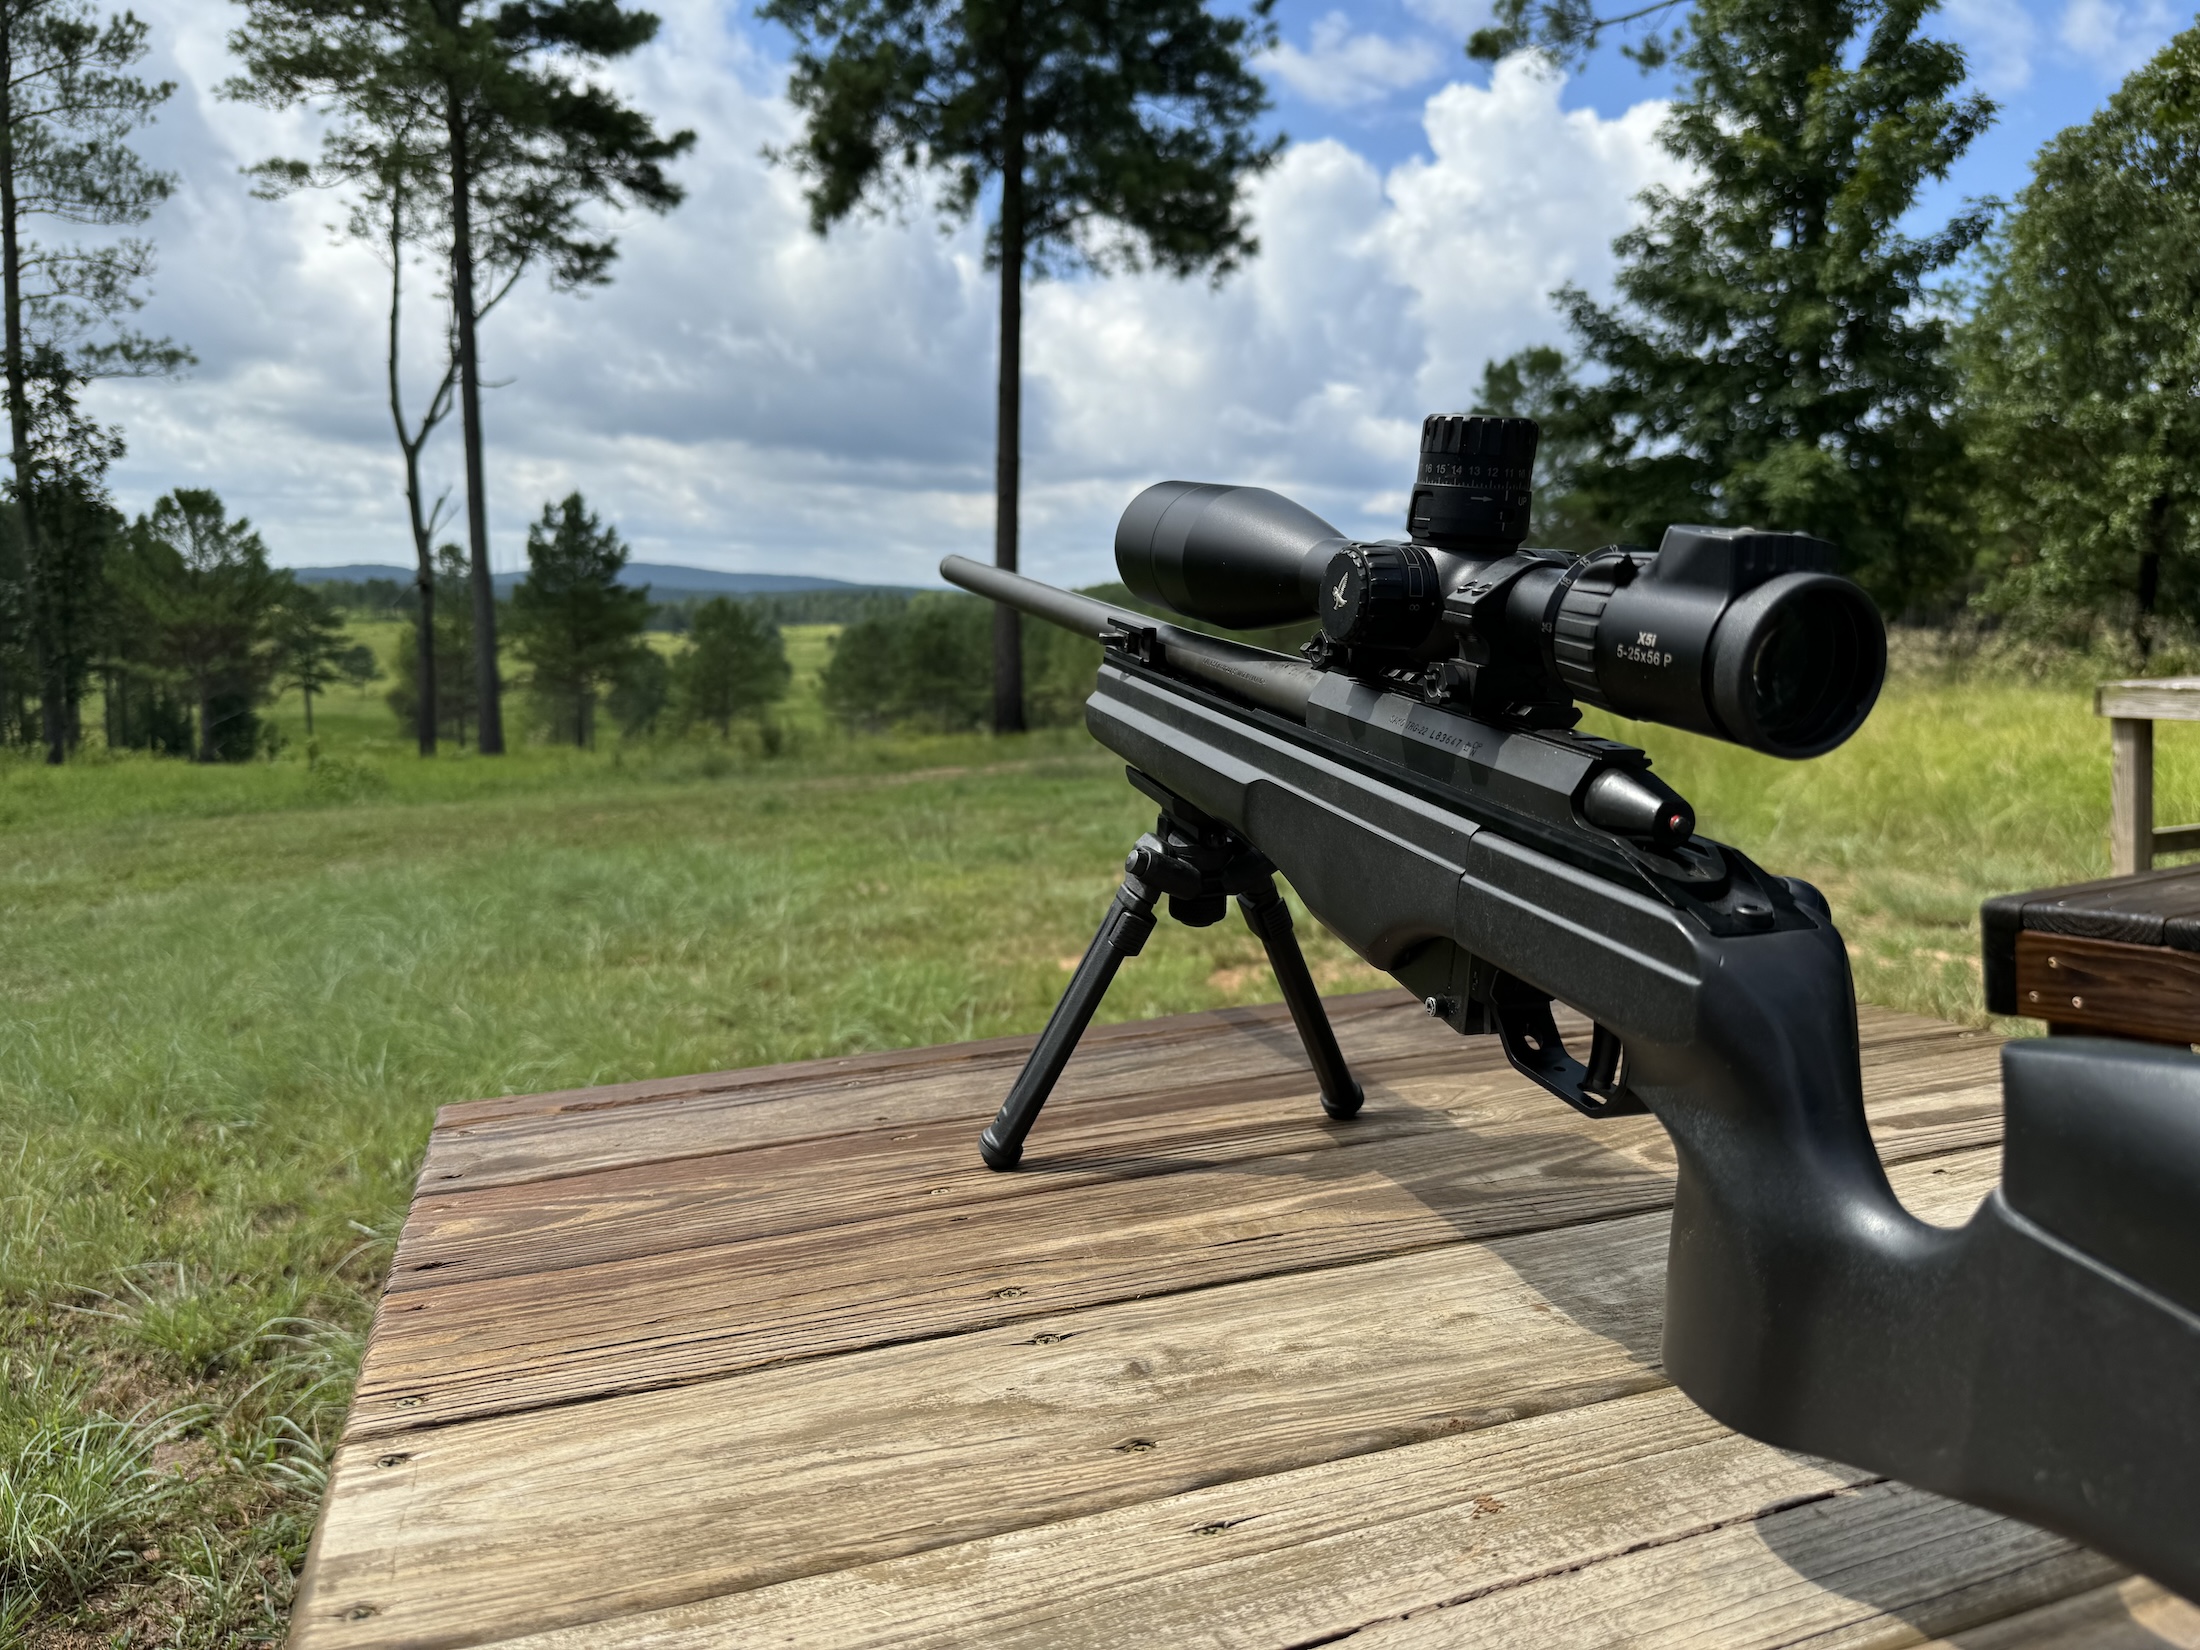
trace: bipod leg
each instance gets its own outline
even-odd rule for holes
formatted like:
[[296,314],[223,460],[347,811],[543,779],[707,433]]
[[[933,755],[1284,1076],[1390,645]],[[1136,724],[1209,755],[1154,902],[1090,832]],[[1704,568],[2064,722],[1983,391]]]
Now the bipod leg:
[[988,1167],[1000,1172],[1015,1168],[1022,1155],[1024,1141],[1124,959],[1138,955],[1156,925],[1152,910],[1160,892],[1134,873],[1127,874],[1068,987],[994,1121],[980,1135],[980,1153]]
[[1290,913],[1271,875],[1265,875],[1238,894],[1238,902],[1250,928],[1261,940],[1321,1089],[1323,1109],[1331,1118],[1346,1119],[1358,1113],[1365,1095],[1348,1068],[1295,935]]

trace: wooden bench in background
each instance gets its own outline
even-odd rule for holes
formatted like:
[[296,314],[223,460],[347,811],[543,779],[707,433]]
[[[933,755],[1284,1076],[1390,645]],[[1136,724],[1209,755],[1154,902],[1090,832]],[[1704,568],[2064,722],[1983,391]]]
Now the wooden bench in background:
[[2158,854],[2200,851],[2200,825],[2157,828],[2154,823],[2154,723],[2159,720],[2200,721],[2200,678],[2160,678],[2101,683],[2096,693],[2096,713],[2110,719],[2112,765],[2110,823],[2112,873],[2119,877],[2150,870]]
[[[300,1650],[762,1646],[1369,1646],[1885,1647],[1948,1643],[1986,1650],[2200,1646],[2200,1613],[2067,1541],[1863,1473],[1766,1448],[1721,1429],[1667,1384],[1658,1355],[1672,1151],[1650,1118],[1589,1123],[1511,1074],[1490,1040],[1459,1040],[1399,993],[1339,999],[1332,1012],[1370,1099],[1360,1119],[1329,1123],[1281,1009],[1231,1010],[1098,1031],[1087,1040],[1014,1176],[980,1168],[974,1140],[1030,1046],[1023,1038],[449,1107],[436,1123],[293,1617]],[[1899,1193],[1927,1218],[1960,1222],[1998,1177],[1999,1077],[1991,1034],[1866,1009],[1862,1045],[1873,1126]]]

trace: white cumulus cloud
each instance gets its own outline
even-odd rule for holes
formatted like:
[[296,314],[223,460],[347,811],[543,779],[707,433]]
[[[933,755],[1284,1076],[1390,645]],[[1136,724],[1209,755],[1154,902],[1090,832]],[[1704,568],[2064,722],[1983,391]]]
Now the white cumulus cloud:
[[2068,0],[2058,31],[2062,44],[2106,75],[2120,78],[2134,70],[2161,48],[2178,26],[2179,16],[2162,0]]
[[1949,0],[1944,9],[1952,36],[1963,49],[1973,79],[1989,94],[2000,98],[2021,91],[2031,83],[2038,30],[2030,13],[2010,0]]
[[1350,19],[1344,12],[1330,12],[1315,22],[1306,50],[1284,42],[1264,57],[1263,65],[1300,95],[1325,108],[1344,108],[1375,101],[1436,78],[1445,56],[1434,41],[1420,36],[1397,38],[1371,33],[1353,33]]
[[[627,66],[621,83],[665,125],[698,130],[680,210],[622,220],[615,284],[581,299],[523,285],[483,333],[491,520],[497,566],[522,565],[525,526],[547,500],[579,488],[646,559],[926,583],[940,554],[990,552],[996,285],[974,225],[942,233],[931,219],[852,221],[821,240],[809,231],[797,182],[759,155],[793,130],[775,71],[721,0],[672,0],[663,42]],[[1263,253],[1221,286],[1146,276],[1033,284],[1026,299],[1026,565],[1041,576],[1085,581],[1109,573],[1113,520],[1139,487],[1168,475],[1257,480],[1284,488],[1353,530],[1394,530],[1422,414],[1469,403],[1484,360],[1560,332],[1544,295],[1561,280],[1602,287],[1636,192],[1673,169],[1653,140],[1659,104],[1611,118],[1561,107],[1558,83],[1515,63],[1484,87],[1450,84],[1424,103],[1428,154],[1385,172],[1334,139],[1295,145],[1249,195]],[[93,407],[125,428],[132,451],[115,475],[119,503],[135,511],[173,485],[213,486],[260,525],[279,558],[293,563],[409,560],[399,469],[381,383],[386,276],[367,251],[331,240],[332,200],[252,201],[237,166],[311,144],[310,123],[217,101],[227,17],[186,0],[156,0],[150,15],[181,89],[147,146],[185,185],[152,226],[164,263],[145,323],[192,343],[202,363],[188,381],[99,386]],[[455,423],[438,436],[431,463],[438,489],[459,476]],[[418,363],[434,339],[425,324],[412,339]]]

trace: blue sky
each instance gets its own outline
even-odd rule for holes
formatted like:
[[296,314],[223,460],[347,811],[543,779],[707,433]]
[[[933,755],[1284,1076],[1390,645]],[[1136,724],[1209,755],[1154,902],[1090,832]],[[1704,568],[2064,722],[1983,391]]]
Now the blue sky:
[[[1220,289],[1150,277],[1037,284],[1027,297],[1025,566],[1058,581],[1106,577],[1114,517],[1142,486],[1171,475],[1271,484],[1356,532],[1393,532],[1422,413],[1468,405],[1486,359],[1564,337],[1545,296],[1558,283],[1609,284],[1609,248],[1647,184],[1683,181],[1654,139],[1669,84],[1608,53],[1572,79],[1469,64],[1461,48],[1484,0],[1282,1],[1282,47],[1265,65],[1292,148],[1249,195],[1264,254]],[[759,154],[795,131],[781,88],[786,40],[725,0],[658,0],[663,39],[619,69],[618,82],[667,126],[694,126],[701,142],[680,168],[690,199],[670,217],[623,219],[616,284],[582,299],[524,285],[484,330],[492,561],[523,566],[525,527],[547,501],[577,488],[627,535],[638,559],[927,583],[940,554],[990,552],[994,289],[973,227],[942,234],[930,218],[853,224],[820,241],[808,231],[796,183]],[[210,486],[254,519],[284,563],[403,562],[411,554],[382,378],[387,275],[366,251],[332,237],[336,201],[254,202],[238,168],[313,145],[312,122],[221,101],[235,10],[192,0],[150,0],[155,63],[180,89],[143,148],[182,182],[151,227],[163,260],[143,323],[190,343],[201,363],[184,381],[98,386],[91,405],[126,430],[131,452],[114,474],[118,502],[137,511],[174,485]],[[2037,145],[2089,111],[2190,16],[2137,0],[1954,0],[1940,18],[2004,113],[1928,211],[2020,188]],[[455,427],[429,453],[432,482],[458,505]],[[415,386],[436,340],[425,323],[407,338]]]
[[[1948,182],[1951,195],[2012,197],[2023,185],[2038,146],[2062,127],[2087,119],[2123,77],[2193,18],[2165,5],[2103,0],[1960,0],[1944,5],[1929,30],[1964,50],[1974,83],[2000,105],[2000,115]],[[1295,72],[1272,73],[1278,125],[1295,138],[1336,137],[1385,166],[1424,148],[1415,93],[1442,79],[1486,81],[1488,70],[1463,58],[1462,41],[1487,9],[1479,4],[1369,0],[1343,7],[1317,0],[1281,0],[1275,11]],[[1561,104],[1613,114],[1647,97],[1671,97],[1679,83],[1671,68],[1647,75],[1608,46],[1568,82]]]

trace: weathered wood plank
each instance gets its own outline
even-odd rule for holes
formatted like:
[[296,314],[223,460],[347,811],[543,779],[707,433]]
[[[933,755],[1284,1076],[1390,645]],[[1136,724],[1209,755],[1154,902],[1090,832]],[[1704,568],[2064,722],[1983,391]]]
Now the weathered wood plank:
[[[1262,1650],[1311,1640],[1297,1636],[1341,1595],[1410,1597],[1413,1580],[1450,1587],[1486,1572],[1473,1561],[1494,1557],[1492,1517],[1459,1492],[1460,1462],[1438,1458],[1442,1445],[1413,1450],[1446,1476],[1427,1519],[1373,1524],[1341,1478],[1363,1475],[1364,1461],[1263,1482],[1257,1488],[1318,1494],[1328,1527],[1302,1535],[1281,1495],[1270,1495],[1235,1527],[1304,1548],[1269,1563],[1241,1549],[1216,1562],[1211,1536],[1235,1532],[1227,1516],[1255,1486],[1240,1486],[722,1599],[495,1642],[497,1650],[709,1650],[728,1643],[854,1650],[985,1644],[994,1649],[1072,1650],[1130,1642],[1185,1642],[1231,1650]],[[1924,1637],[1915,1618],[1966,1614],[2057,1589],[2093,1560],[2049,1550],[1943,1604],[1843,1625],[1808,1623],[1802,1636],[1769,1640],[1784,1647],[1859,1643],[1894,1650],[2200,1650],[2200,1610],[2142,1578],[2126,1578],[1943,1637]],[[2004,1549],[1980,1539],[1957,1556],[1971,1578],[1993,1566]],[[1707,1455],[1676,1456],[1674,1465],[1698,1475],[1678,1487],[1683,1495],[1706,1490]],[[1173,1544],[1196,1549],[1174,1574],[1153,1564]],[[1505,1533],[1524,1559],[1528,1533],[1516,1523]],[[1615,1638],[1543,1643],[1636,1645],[1625,1633]],[[1464,1535],[1440,1545],[1446,1511]],[[1845,1615],[1839,1595],[1824,1601],[1828,1619]],[[1946,1521],[1969,1523],[1964,1510],[1942,1503]],[[1377,1491],[1394,1506],[1404,1486],[1393,1482]],[[1881,1582],[1877,1574],[1849,1577],[1852,1588]],[[1103,1561],[1111,1567],[1096,1587],[1090,1574]],[[1926,1536],[1945,1554],[1945,1531]],[[1706,1638],[1715,1650],[1737,1641]]]
[[[1697,1647],[1918,1645],[1934,1632],[2066,1597],[2116,1573],[2109,1563],[2032,1528],[1720,1432],[1669,1392],[1537,1418],[1478,1435],[1320,1467],[745,1593],[501,1642],[500,1650],[693,1650],[727,1643],[851,1650],[972,1644],[1071,1650],[1131,1643],[1187,1643],[1253,1650],[1309,1643]],[[2085,1617],[2114,1621],[2095,1587]]]
[[1925,1650],[2200,1650],[2200,1609],[2142,1578],[2134,1577],[1943,1639],[1931,1641]]
[[[1020,1063],[1037,1040],[1034,1034],[1019,1035],[723,1070],[676,1077],[448,1103],[438,1110],[436,1128],[472,1127],[488,1122],[591,1112],[696,1095],[747,1092],[828,1090],[878,1073],[939,1072],[981,1061]],[[1291,1028],[1286,1007],[1279,1001],[1097,1025],[1090,1028],[1079,1046],[1093,1052],[1112,1051],[1119,1045],[1165,1046],[1176,1041],[1196,1041],[1215,1035],[1261,1035],[1265,1027]],[[1324,998],[1333,1023],[1346,1023],[1363,1015],[1396,1013],[1410,1017],[1417,1005],[1401,988],[1387,988]]]
[[[533,1097],[467,1103],[444,1109],[419,1177],[421,1196],[731,1151],[795,1139],[954,1119],[983,1124],[1002,1099],[1035,1039],[1024,1037]],[[1097,1028],[1087,1036],[1057,1089],[1044,1127],[1052,1132],[1058,1112],[1080,1101],[1149,1095],[1160,1081],[1173,1089],[1306,1073],[1303,1052],[1280,1004]],[[1505,1069],[1494,1039],[1461,1039],[1423,1013],[1405,993],[1384,991],[1327,1000],[1342,1046],[1353,1063],[1370,1066],[1427,1053],[1461,1074]],[[1867,1006],[1859,1014],[1865,1060],[1920,1044],[1994,1043],[1991,1034]],[[1558,1018],[1567,1036],[1584,1035],[1587,1023],[1566,1010]]]
[[[383,1302],[352,1407],[351,1435],[363,1437],[477,1416],[670,1385],[789,1360],[1027,1320],[1046,1312],[1360,1260],[1660,1207],[1670,1200],[1673,1151],[1648,1118],[1590,1123],[1518,1083],[1485,1128],[1464,1103],[1443,1128],[1399,1135],[1331,1125],[1320,1149],[1200,1164],[1178,1173],[1046,1187],[1001,1202],[1000,1181],[961,1151],[943,1165],[925,1153],[924,1207],[862,1218],[822,1219],[769,1235],[391,1293]],[[1882,1153],[1893,1162],[1997,1137],[1999,1090],[1979,1088],[1872,1102]],[[1447,1078],[1400,1082],[1383,1104],[1417,1105],[1416,1093],[1461,1094]],[[1277,1102],[1306,1118],[1319,1117],[1310,1087],[1303,1100]],[[1520,1095],[1536,1097],[1540,1121],[1517,1122]]]
[[[973,1206],[1050,1195],[1071,1186],[1395,1140],[1453,1128],[1560,1124],[1569,1115],[1507,1068],[1459,1070],[1452,1050],[1361,1064],[1370,1102],[1360,1117],[1340,1125],[1323,1116],[1304,1069],[1266,1078],[1051,1108],[1032,1155],[1014,1176],[973,1172],[975,1124],[968,1118],[752,1147],[744,1150],[489,1187],[420,1200],[406,1223],[389,1279],[393,1291],[559,1269],[923,1210],[942,1219]],[[1910,1137],[1912,1155],[1936,1120],[1951,1129],[1942,1150],[1999,1137],[1998,1044],[1990,1037],[1957,1034],[1932,1042],[1871,1049],[1872,1108],[1883,1134]],[[1606,1146],[1656,1138],[1654,1122],[1570,1125]]]
[[1889,1650],[1959,1631],[2102,1585],[2122,1573],[2110,1561],[2036,1529],[1894,1483],[1866,1484],[1509,1586],[1462,1597],[1457,1603],[1371,1625],[1352,1635],[1351,1644],[1371,1650],[1510,1650],[1522,1645],[1627,1646],[1634,1650]]
[[1487,1431],[1330,1463],[636,1616],[622,1616],[501,1643],[527,1650],[698,1650],[704,1646],[1100,1646],[1194,1643],[1246,1650],[1325,1641],[1405,1607],[1438,1605],[1464,1591],[1500,1587],[1790,1502],[1870,1481],[1848,1469],[1778,1453],[1726,1432],[1669,1390],[1531,1418]]
[[[548,1095],[467,1103],[441,1112],[418,1183],[421,1194],[672,1158],[707,1151],[949,1117],[991,1115],[1036,1041],[1026,1036]],[[1306,1061],[1283,1006],[1263,1005],[1093,1028],[1065,1073],[1057,1093],[1065,1101],[1148,1091],[1160,1075],[1188,1085],[1301,1071]],[[1341,1044],[1351,1058],[1370,1061],[1458,1046],[1458,1039],[1399,990],[1329,1000]]]
[[[1038,1324],[888,1348],[569,1409],[508,1416],[343,1446],[297,1620],[300,1646],[457,1645],[776,1584],[1349,1457],[1394,1458],[1406,1446],[1465,1433],[1654,1388],[1667,1216],[1659,1214],[1047,1317]],[[1897,1190],[1931,1218],[1961,1219],[1994,1182],[1999,1155],[1989,1148],[1896,1170]],[[1726,1436],[1676,1397],[1661,1414],[1692,1437]],[[1481,1492],[1450,1468],[1423,1481],[1462,1503]],[[1451,1547],[1435,1544],[1416,1559],[1442,1579]],[[1619,1429],[1655,1454],[1660,1433],[1631,1421]],[[1823,1487],[1825,1468],[1806,1464],[1796,1481]],[[1628,1496],[1626,1517],[1651,1516],[1642,1497]],[[1566,1548],[1576,1556],[1602,1549],[1586,1535]]]
[[2096,714],[2108,718],[2154,720],[2200,720],[2200,677],[2117,680],[2099,684],[2096,690]]

